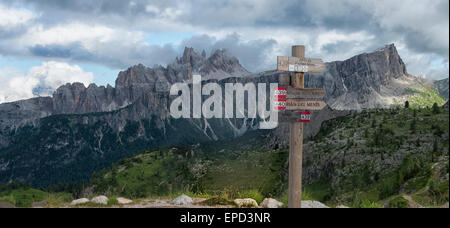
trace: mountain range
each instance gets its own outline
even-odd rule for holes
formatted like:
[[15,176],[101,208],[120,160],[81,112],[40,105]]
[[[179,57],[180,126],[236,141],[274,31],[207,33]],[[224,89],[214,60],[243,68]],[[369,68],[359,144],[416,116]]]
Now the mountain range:
[[[218,50],[208,57],[203,51],[200,55],[191,48],[186,48],[182,56],[166,67],[159,66],[151,68],[139,64],[119,73],[114,86],[99,86],[92,84],[86,87],[81,83],[66,84],[58,88],[51,97],[40,97],[8,103],[0,104],[0,182],[21,181],[44,187],[59,183],[86,182],[94,172],[98,171],[123,158],[138,153],[144,149],[176,145],[190,145],[239,137],[258,128],[257,119],[174,119],[170,117],[168,108],[173,99],[168,92],[171,85],[177,82],[190,82],[193,74],[202,74],[203,83],[216,82],[222,86],[226,83],[235,82],[249,83],[278,82],[279,71],[268,71],[260,73],[250,73],[236,59],[223,50]],[[411,96],[410,89],[419,90],[428,90],[431,84],[409,74],[393,43],[371,53],[365,53],[346,60],[326,63],[326,70],[319,74],[306,74],[304,86],[312,88],[324,88],[326,92],[325,100],[329,107],[317,112],[313,112],[313,124],[307,125],[305,132],[305,137],[313,136],[318,132],[323,121],[347,114],[354,110],[383,107],[403,102]],[[286,136],[288,132],[286,125],[281,125],[276,130],[257,130],[257,134],[274,136],[264,145],[270,148],[287,147]],[[439,91],[446,90],[443,82]]]

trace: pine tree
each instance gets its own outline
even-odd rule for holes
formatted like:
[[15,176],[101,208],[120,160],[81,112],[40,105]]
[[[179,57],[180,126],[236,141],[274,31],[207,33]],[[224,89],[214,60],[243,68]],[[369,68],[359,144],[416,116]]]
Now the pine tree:
[[435,114],[439,114],[440,112],[439,105],[438,107],[437,103],[434,103],[432,107],[432,113]]
[[410,127],[411,133],[415,133],[416,131],[416,120],[414,119],[411,123]]
[[435,138],[433,145],[433,154],[434,154],[438,156],[439,156],[438,150],[439,152],[438,143],[438,142]]

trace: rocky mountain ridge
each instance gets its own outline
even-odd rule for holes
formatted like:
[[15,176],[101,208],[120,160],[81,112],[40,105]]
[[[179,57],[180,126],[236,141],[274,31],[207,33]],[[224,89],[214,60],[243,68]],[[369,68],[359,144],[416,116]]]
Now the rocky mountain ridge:
[[[169,116],[169,107],[173,98],[167,92],[170,85],[176,82],[190,81],[193,73],[201,73],[204,79],[203,83],[216,82],[223,87],[225,83],[276,83],[281,72],[271,71],[251,75],[239,63],[236,58],[228,56],[225,51],[217,51],[207,59],[205,54],[199,55],[192,49],[186,48],[183,56],[165,68],[161,67],[149,68],[140,64],[120,73],[116,81],[115,87],[90,85],[86,88],[82,83],[67,84],[57,89],[52,97],[43,97],[3,104],[0,105],[0,182],[7,182],[17,180],[41,186],[62,182],[87,181],[93,172],[106,167],[122,158],[135,154],[145,149],[175,145],[191,145],[203,142],[232,139],[258,129],[258,119],[174,119]],[[394,45],[389,45],[372,53],[359,55],[346,61],[328,63],[325,71],[320,74],[306,74],[305,83],[307,87],[324,88],[327,93],[325,100],[331,108],[346,109],[371,108],[390,104],[386,101],[394,95],[402,96],[409,87],[421,88],[423,82],[409,74]],[[329,108],[313,113],[314,125],[308,125],[305,129],[305,137],[313,136],[319,131],[322,121],[348,114],[347,110],[337,111]],[[287,126],[282,124],[276,130],[269,132],[273,137],[266,141],[266,148],[286,147]]]
[[438,91],[439,95],[448,100],[449,96],[449,79],[447,76],[447,78],[439,80],[434,81],[433,83]]
[[[119,73],[115,86],[99,86],[92,84],[87,87],[80,83],[67,84],[60,87],[56,90],[51,98],[41,97],[4,104],[0,104],[0,116],[3,121],[0,125],[0,129],[14,128],[32,120],[55,114],[81,114],[95,112],[104,112],[117,110],[133,103],[141,96],[151,93],[168,91],[172,83],[179,82],[189,82],[195,73],[201,74],[203,80],[214,79],[222,79],[232,77],[241,77],[250,78],[252,82],[266,81],[258,78],[271,78],[273,83],[278,81],[277,75],[281,72],[273,71],[251,74],[239,64],[237,59],[228,55],[225,50],[217,50],[208,59],[203,52],[201,56],[191,48],[186,48],[182,57],[177,59],[165,68],[161,66],[149,68],[139,64]],[[327,93],[325,100],[332,109],[347,110],[384,107],[394,104],[394,100],[401,101],[405,100],[406,88],[423,89],[425,81],[408,74],[406,67],[393,44],[391,44],[374,52],[361,54],[348,60],[327,63],[325,72],[318,74],[306,74],[304,86],[312,88],[324,88]]]

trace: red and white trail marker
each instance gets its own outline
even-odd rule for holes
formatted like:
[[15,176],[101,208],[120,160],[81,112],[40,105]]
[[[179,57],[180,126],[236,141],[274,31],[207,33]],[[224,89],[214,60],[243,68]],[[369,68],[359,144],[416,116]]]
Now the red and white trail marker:
[[275,89],[274,93],[275,98],[279,98],[283,99],[287,98],[287,87],[277,87],[279,88]]
[[286,108],[287,87],[278,87],[274,92],[275,96],[274,101],[274,109],[277,110],[285,110]]
[[307,123],[309,123],[311,119],[311,112],[307,111],[305,112],[301,112],[300,115],[300,122]]
[[287,101],[286,99],[276,98],[274,101],[274,106],[275,110],[285,110],[286,108],[286,104],[287,106],[286,101]]

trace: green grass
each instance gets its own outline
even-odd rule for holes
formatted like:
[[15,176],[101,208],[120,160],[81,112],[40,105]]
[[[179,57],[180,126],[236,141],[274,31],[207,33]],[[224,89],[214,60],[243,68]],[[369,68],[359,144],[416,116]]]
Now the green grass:
[[383,206],[375,202],[370,201],[366,201],[360,204],[362,205],[358,206],[361,208],[383,208]]
[[32,203],[37,202],[46,201],[49,208],[50,207],[61,207],[69,203],[74,199],[71,193],[62,192],[52,193],[27,187],[19,187],[21,188],[16,188],[5,190],[0,191],[0,202],[8,202],[18,207],[27,208],[32,206]]
[[410,88],[406,90],[413,95],[407,100],[410,102],[410,108],[417,109],[417,108],[421,108],[432,107],[433,104],[436,103],[440,106],[444,105],[446,101],[441,97],[438,93],[431,90],[421,90]]
[[231,198],[254,198],[259,204],[266,197],[274,197],[286,187],[282,173],[283,166],[287,157],[287,150],[282,150],[263,152],[251,150],[241,152],[237,154],[230,153],[223,159],[190,158],[182,156],[187,149],[179,148],[172,152],[163,148],[155,151],[146,151],[135,157],[123,160],[115,164],[110,168],[98,173],[93,176],[91,183],[97,186],[98,193],[109,192],[131,198],[154,197],[174,197],[184,194],[193,197],[212,198],[226,193]]
[[399,196],[393,199],[389,202],[389,207],[392,208],[406,208],[410,207],[408,205],[408,201],[404,198],[401,196]]
[[242,154],[235,158],[230,158],[216,161],[209,167],[208,172],[204,178],[204,187],[206,192],[214,193],[226,189],[231,192],[242,193],[249,191],[257,191],[261,194],[268,197],[277,195],[285,186],[282,179],[280,179],[282,168],[288,153],[285,149],[281,151],[270,151],[266,152],[250,151],[243,152]]
[[[397,109],[371,110],[334,119],[324,122],[319,133],[304,144],[313,144],[311,151],[306,153],[304,159],[304,169],[314,165],[318,161],[328,161],[327,167],[312,167],[321,169],[321,177],[303,184],[302,199],[320,201],[330,206],[342,204],[351,206],[368,208],[379,207],[382,201],[398,195],[402,190],[425,205],[437,205],[448,199],[448,180],[447,189],[431,169],[431,165],[448,152],[448,111],[442,108],[439,113],[433,113],[431,109],[395,108]],[[235,141],[206,144],[194,149],[184,147],[160,148],[143,151],[138,155],[124,159],[92,176],[90,184],[96,186],[96,194],[106,194],[111,200],[105,207],[117,205],[115,195],[138,200],[144,198],[174,198],[184,193],[190,197],[207,198],[206,205],[220,204],[230,206],[235,198],[253,198],[260,204],[264,198],[275,198],[287,205],[287,161],[289,152],[285,149],[263,150],[256,146],[263,143],[250,137]],[[15,190],[0,195],[1,200],[26,207],[32,203],[46,199],[51,207],[65,205],[72,200],[72,194],[56,193],[47,193],[37,190]],[[336,155],[343,154],[351,155],[353,152],[365,159],[346,160]],[[382,159],[400,161],[395,164],[386,165],[382,162],[375,168],[375,161]],[[442,165],[440,177],[448,172],[448,161]],[[404,202],[399,199],[390,206],[402,207]],[[394,156],[400,150],[409,156]],[[103,207],[103,205],[86,204],[81,206]],[[312,151],[318,157],[308,157]],[[433,191],[426,191],[430,186]],[[436,149],[432,144],[436,141]],[[424,193],[416,193],[422,189]],[[338,172],[345,175],[337,176]],[[414,130],[411,126],[414,121]]]
[[0,202],[8,202],[12,204],[13,205],[17,204],[16,203],[15,199],[13,195],[5,195],[0,197]]
[[[445,139],[448,135],[448,111],[443,109],[438,113],[433,113],[431,109],[395,108],[397,109],[371,110],[345,117],[341,117],[325,122],[317,135],[310,138],[308,143],[315,143],[314,151],[322,151],[322,156],[355,151],[372,159],[388,159],[399,150],[407,150],[411,156],[404,157],[404,162],[395,166],[384,166],[377,174],[370,159],[365,163],[343,163],[324,173],[323,177],[309,183],[304,183],[302,196],[304,200],[315,200],[331,205],[345,204],[354,207],[377,207],[382,200],[398,194],[401,189],[413,193],[428,186],[432,175],[430,168],[432,156],[439,157],[449,145]],[[271,197],[287,204],[287,171],[285,166],[288,156],[288,150],[259,151],[254,149],[253,140],[234,141],[221,144],[203,145],[194,150],[180,147],[172,148],[163,148],[145,151],[136,156],[125,159],[98,173],[92,178],[91,183],[98,186],[98,194],[106,192],[130,198],[157,197],[174,198],[182,194],[209,199],[206,203],[228,204],[237,198],[254,198],[259,204],[264,198]],[[341,184],[331,186],[331,179],[333,170],[352,169]],[[422,145],[436,140],[438,152],[424,151]],[[315,160],[305,159],[304,166],[308,167]],[[340,137],[344,139],[341,141],[332,140]],[[414,130],[410,127],[414,121]]]
[[31,207],[32,203],[35,202],[39,202],[45,200],[48,194],[48,193],[38,190],[30,188],[28,189],[16,189],[6,192],[4,192],[0,193],[0,201],[4,201],[9,202],[17,207],[21,207],[25,208],[27,207]]
[[247,198],[251,198],[253,199],[259,204],[263,201],[264,197],[258,190],[247,190],[238,193],[238,198],[242,198],[240,199]]
[[326,201],[328,196],[331,192],[330,191],[330,184],[327,180],[323,179],[322,179],[305,186],[303,190],[303,196],[302,194],[303,199],[308,200],[313,200],[322,202]]
[[[282,195],[275,197],[276,200],[283,203],[283,207],[285,207],[285,209],[288,205],[288,200],[289,196],[288,195],[288,191],[285,191]],[[308,200],[312,200],[313,201],[317,199],[314,199],[309,191],[305,189],[303,189],[302,192],[302,201]]]
[[71,193],[59,192],[57,193],[48,193],[45,199],[50,207],[62,207],[70,203],[74,199]]
[[[329,205],[344,203],[353,207],[364,207],[367,202],[380,202],[385,199],[398,194],[403,191],[413,194],[431,186],[432,180],[437,178],[430,167],[438,160],[444,158],[448,160],[445,156],[448,152],[448,134],[449,114],[447,109],[438,108],[438,112],[431,108],[432,104],[427,108],[400,108],[372,110],[365,110],[360,113],[324,122],[319,133],[308,143],[314,145],[313,149],[316,154],[320,153],[320,157],[307,158],[306,167],[314,164],[314,160],[323,159],[331,161],[337,159],[341,160],[336,168],[336,162],[333,163],[333,169],[328,169],[328,174],[333,176],[334,184],[330,190],[331,194],[321,193],[327,197],[314,196]],[[439,197],[430,197],[428,191],[426,200],[438,204],[448,198],[448,190],[443,187],[448,185],[438,182],[434,186]],[[387,159],[404,159],[404,162],[397,165],[383,165]],[[347,160],[337,154],[358,155],[366,159]],[[448,173],[448,161],[443,165],[447,168],[441,169],[440,177]],[[339,176],[333,174],[336,170],[347,171]],[[319,194],[321,190],[313,189],[313,194]],[[341,136],[342,141],[335,141]],[[403,150],[403,154],[398,152]]]

